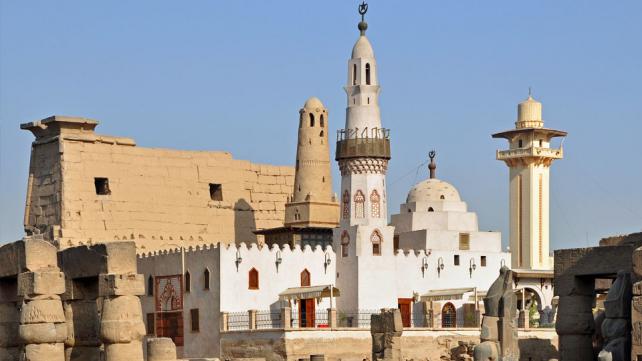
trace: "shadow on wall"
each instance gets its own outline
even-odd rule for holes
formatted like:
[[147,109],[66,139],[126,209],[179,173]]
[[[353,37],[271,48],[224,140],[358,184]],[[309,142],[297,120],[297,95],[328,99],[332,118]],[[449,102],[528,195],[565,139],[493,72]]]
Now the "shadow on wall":
[[256,242],[258,237],[252,232],[256,230],[256,222],[254,213],[255,211],[247,201],[243,199],[239,199],[234,205],[234,218],[235,240],[236,245],[242,242],[247,244]]
[[518,343],[520,352],[520,361],[538,361],[543,360],[556,359],[559,357],[557,349],[551,342],[551,340],[547,339],[527,338],[529,339],[519,339]]

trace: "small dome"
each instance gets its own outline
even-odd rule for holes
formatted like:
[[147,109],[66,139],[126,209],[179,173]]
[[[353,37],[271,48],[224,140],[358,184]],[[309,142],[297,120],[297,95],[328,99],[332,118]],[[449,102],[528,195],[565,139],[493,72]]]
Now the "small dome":
[[415,202],[453,201],[461,201],[459,193],[455,187],[447,182],[432,178],[433,179],[428,179],[415,185],[408,194],[406,203]]
[[324,106],[320,100],[316,97],[312,96],[314,97],[310,97],[306,102],[305,101],[304,108],[309,109],[313,109],[324,108]]
[[361,35],[355,44],[352,51],[352,59],[365,58],[374,58],[374,54],[373,49],[371,44],[366,36]]
[[543,127],[542,116],[542,104],[529,95],[527,99],[522,102],[518,104],[518,111],[517,124],[518,128],[529,127]]

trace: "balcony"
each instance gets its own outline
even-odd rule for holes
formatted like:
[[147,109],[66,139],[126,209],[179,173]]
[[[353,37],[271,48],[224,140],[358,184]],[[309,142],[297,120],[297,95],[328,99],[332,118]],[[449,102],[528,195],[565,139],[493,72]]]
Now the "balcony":
[[563,159],[563,148],[557,148],[559,149],[551,148],[531,147],[529,148],[521,148],[498,151],[496,153],[496,159],[502,161],[519,158],[532,157],[537,157],[555,159]]
[[351,139],[346,139],[337,141],[336,154],[336,160],[355,158],[379,158],[390,159],[390,141],[386,138],[355,138]]

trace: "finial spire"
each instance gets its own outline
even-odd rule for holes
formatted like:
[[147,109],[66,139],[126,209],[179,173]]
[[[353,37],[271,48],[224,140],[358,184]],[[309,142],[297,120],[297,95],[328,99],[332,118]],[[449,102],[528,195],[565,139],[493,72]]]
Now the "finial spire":
[[531,97],[532,95],[532,88],[530,85],[528,88],[528,96]]
[[368,4],[364,1],[358,6],[358,11],[361,16],[361,21],[358,25],[358,29],[359,29],[362,36],[364,36],[368,26],[366,21],[365,23],[365,14],[367,13],[368,9]]
[[435,150],[431,150],[429,153],[430,163],[428,167],[430,172],[430,179],[435,179],[436,177],[436,164],[435,162],[436,152]]

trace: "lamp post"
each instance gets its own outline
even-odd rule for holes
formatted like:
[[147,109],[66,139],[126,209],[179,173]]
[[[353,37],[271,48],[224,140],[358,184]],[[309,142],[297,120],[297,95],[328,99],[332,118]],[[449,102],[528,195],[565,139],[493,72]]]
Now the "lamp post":
[[443,258],[439,256],[437,266],[438,276],[440,279],[440,275],[441,271],[445,268],[443,261]]
[[470,278],[472,278],[472,274],[473,272],[476,268],[476,266],[474,258],[471,258],[469,262],[469,270]]

